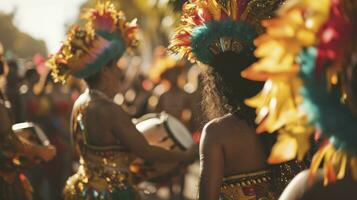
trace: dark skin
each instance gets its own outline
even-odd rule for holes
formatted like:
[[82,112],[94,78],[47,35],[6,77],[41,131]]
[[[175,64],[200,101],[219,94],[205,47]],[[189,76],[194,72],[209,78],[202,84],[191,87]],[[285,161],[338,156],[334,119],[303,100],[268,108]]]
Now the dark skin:
[[115,65],[109,67],[103,67],[100,72],[100,78],[95,87],[91,88],[101,92],[109,98],[106,98],[93,96],[90,98],[85,96],[78,100],[73,108],[74,114],[84,103],[88,103],[85,113],[85,123],[87,126],[88,140],[91,145],[102,146],[108,146],[117,145],[116,141],[119,141],[134,154],[144,159],[152,161],[177,161],[188,162],[194,159],[194,147],[186,152],[172,151],[168,151],[162,148],[150,145],[144,137],[135,127],[131,120],[130,116],[122,110],[122,108],[111,101],[111,100],[120,89],[120,76],[123,70],[119,67]]
[[357,182],[352,179],[351,174],[347,173],[345,177],[341,180],[336,181],[335,183],[331,183],[326,186],[323,185],[323,171],[320,169],[312,180],[309,180],[309,172],[307,171],[302,172],[295,177],[287,187],[284,191],[279,200],[316,200],[320,199],[327,200],[339,200],[346,199],[351,200],[357,198]]
[[249,126],[246,122],[232,115],[226,115],[226,116],[213,120],[205,126],[201,140],[200,147],[200,170],[199,199],[202,200],[216,200],[219,198],[220,188],[223,177],[252,172],[261,170],[266,168],[266,157],[261,140],[253,128]]

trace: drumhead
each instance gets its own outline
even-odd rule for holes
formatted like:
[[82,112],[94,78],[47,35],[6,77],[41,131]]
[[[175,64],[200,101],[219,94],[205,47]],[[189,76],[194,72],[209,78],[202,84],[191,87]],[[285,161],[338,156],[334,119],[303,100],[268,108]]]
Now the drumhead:
[[137,129],[141,132],[143,132],[154,126],[162,124],[168,133],[172,138],[174,140],[177,142],[181,149],[187,149],[194,144],[194,142],[191,135],[189,131],[179,120],[172,116],[164,112],[160,113],[153,113],[147,114],[138,119],[134,119],[133,122],[136,126]]
[[153,113],[152,115],[151,113],[146,115],[138,119],[134,119],[132,120],[136,127],[139,132],[143,132],[155,126],[162,124],[164,121],[165,120],[161,118],[160,115],[156,114]]
[[34,123],[30,122],[22,122],[24,123],[19,123],[12,125],[12,129],[14,133],[19,132],[26,129],[30,129],[34,130],[34,135],[35,133],[37,137],[42,144],[43,145],[45,146],[50,145],[50,142],[46,135],[40,127]]
[[166,115],[166,120],[165,120],[167,127],[171,133],[174,138],[181,144],[184,149],[188,149],[190,147],[194,144],[194,142],[190,133],[188,129],[184,126],[182,122],[181,122],[176,118],[166,113],[163,113],[163,115]]

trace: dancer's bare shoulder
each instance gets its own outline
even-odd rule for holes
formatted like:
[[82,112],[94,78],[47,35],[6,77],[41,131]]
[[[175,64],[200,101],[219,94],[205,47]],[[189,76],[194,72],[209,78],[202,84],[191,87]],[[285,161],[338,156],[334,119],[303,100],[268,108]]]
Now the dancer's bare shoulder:
[[232,134],[236,134],[236,129],[242,126],[242,122],[239,120],[234,116],[230,114],[229,114],[222,117],[216,118],[212,120],[206,124],[203,130],[203,137],[207,140],[219,141],[226,136],[228,136]]

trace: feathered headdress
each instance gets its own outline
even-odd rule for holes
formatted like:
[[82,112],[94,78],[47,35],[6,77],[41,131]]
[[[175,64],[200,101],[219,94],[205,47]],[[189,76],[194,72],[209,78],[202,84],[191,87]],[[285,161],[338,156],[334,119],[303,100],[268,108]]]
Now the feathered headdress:
[[191,61],[199,61],[205,64],[209,64],[214,56],[220,52],[233,51],[238,53],[245,52],[252,52],[254,49],[253,39],[264,30],[260,24],[260,20],[269,18],[273,15],[273,11],[281,4],[282,0],[191,0],[184,5],[180,24],[169,47],[170,51],[178,54],[182,57],[186,57]]
[[78,78],[85,78],[99,71],[101,67],[105,65],[111,60],[120,58],[126,50],[137,46],[138,42],[136,36],[138,28],[136,23],[136,19],[130,22],[127,21],[123,12],[117,10],[113,4],[109,2],[99,3],[94,7],[96,8],[88,9],[83,15],[83,17],[87,22],[84,28],[77,26],[72,27],[68,33],[67,38],[58,52],[50,57],[48,64],[52,70],[52,74],[55,80],[63,83],[69,75],[73,75]]
[[254,54],[261,59],[241,73],[244,77],[254,80],[265,80],[266,84],[260,94],[246,101],[247,104],[257,108],[257,123],[259,123],[258,131],[279,132],[278,140],[273,149],[269,159],[270,163],[277,163],[292,159],[296,157],[302,159],[310,147],[310,139],[313,133],[326,140],[314,156],[311,168],[313,173],[317,170],[321,162],[324,161],[325,183],[344,177],[346,166],[351,169],[353,176],[357,181],[357,116],[347,107],[352,95],[348,91],[349,85],[346,73],[351,77],[353,72],[347,66],[356,66],[357,60],[356,38],[357,29],[355,20],[357,7],[356,0],[323,0],[319,1],[301,0],[290,0],[279,10],[277,18],[264,21],[263,25],[267,28],[267,33],[254,40],[258,47]]

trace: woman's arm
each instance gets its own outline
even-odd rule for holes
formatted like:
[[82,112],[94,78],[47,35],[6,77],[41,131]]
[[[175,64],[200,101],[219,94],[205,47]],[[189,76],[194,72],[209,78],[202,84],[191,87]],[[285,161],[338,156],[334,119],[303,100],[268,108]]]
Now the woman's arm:
[[200,144],[200,171],[199,194],[199,200],[218,200],[224,172],[224,156],[222,147],[217,141],[217,134],[214,125],[209,124],[203,129],[203,133]]
[[135,154],[144,159],[152,161],[190,161],[194,159],[194,149],[191,149],[185,152],[175,151],[169,151],[159,147],[150,145],[144,137],[136,128],[132,122],[129,116],[117,105],[113,104],[108,107],[110,113],[111,118],[114,119],[113,126],[113,131],[124,145],[128,148]]

